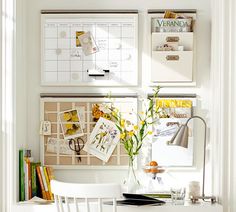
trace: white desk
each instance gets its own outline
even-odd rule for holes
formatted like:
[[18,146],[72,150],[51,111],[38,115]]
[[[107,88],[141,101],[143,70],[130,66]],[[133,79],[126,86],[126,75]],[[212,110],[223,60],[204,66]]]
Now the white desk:
[[[217,204],[203,203],[191,205],[193,204],[186,202],[185,205],[172,205],[168,203],[162,206],[118,206],[118,211],[116,212],[223,212],[223,207],[220,205],[216,203]],[[18,203],[20,204],[13,205],[13,210],[11,211],[22,212],[58,212],[56,211],[56,207],[54,204],[46,205],[42,205],[30,204],[32,205]],[[111,212],[111,206],[105,205],[104,206],[104,212]],[[97,212],[97,207],[91,207],[91,212]],[[84,212],[82,205],[80,212]],[[74,212],[73,207],[71,207],[71,212]]]

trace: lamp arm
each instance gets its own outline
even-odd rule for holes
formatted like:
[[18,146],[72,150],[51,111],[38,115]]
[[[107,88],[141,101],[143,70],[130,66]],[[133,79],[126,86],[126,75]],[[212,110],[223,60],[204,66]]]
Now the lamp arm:
[[186,126],[190,120],[196,118],[200,119],[203,122],[204,126],[204,149],[203,164],[203,172],[202,187],[202,197],[205,197],[205,191],[204,193],[205,189],[205,168],[206,160],[205,162],[206,158],[206,135],[207,127],[206,122],[202,117],[198,116],[194,116],[190,117],[186,122]]

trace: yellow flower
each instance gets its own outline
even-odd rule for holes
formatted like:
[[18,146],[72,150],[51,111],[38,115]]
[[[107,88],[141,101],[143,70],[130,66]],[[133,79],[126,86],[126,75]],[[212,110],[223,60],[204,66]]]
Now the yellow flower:
[[134,130],[133,132],[132,130],[128,132],[128,134],[131,138],[134,134]]
[[94,106],[93,104],[92,113],[93,118],[98,119],[103,116],[103,112],[99,109],[99,105],[97,104],[95,104]]
[[103,118],[110,120],[111,120],[111,116],[108,114],[103,114]]
[[100,136],[103,137],[108,133],[105,132],[100,132]]
[[71,121],[76,122],[80,121],[79,120],[77,114],[73,115],[72,116]]
[[74,135],[76,131],[73,129],[68,129],[66,132],[67,135]]
[[148,131],[148,133],[150,136],[153,132],[152,131]]
[[140,124],[143,125],[145,124],[145,121],[140,121]]
[[133,129],[137,131],[138,130],[138,126],[136,124],[133,128],[135,128]]
[[125,120],[123,119],[121,119],[120,123],[121,127],[124,127],[125,123]]
[[112,115],[116,117],[117,116],[117,112],[113,111],[112,110]]
[[67,112],[63,113],[63,116],[64,120],[69,121],[71,119],[72,115],[70,112]]
[[72,110],[74,111],[71,111],[72,116],[77,116],[77,110]]
[[124,139],[126,135],[125,133],[121,133],[120,135],[120,139]]
[[66,128],[69,129],[73,129],[73,124],[65,124]]

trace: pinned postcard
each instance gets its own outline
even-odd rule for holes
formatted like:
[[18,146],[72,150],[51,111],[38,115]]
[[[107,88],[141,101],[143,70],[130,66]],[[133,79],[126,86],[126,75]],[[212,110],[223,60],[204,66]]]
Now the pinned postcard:
[[61,139],[50,137],[49,137],[47,141],[46,150],[46,152],[54,153],[58,153],[59,152],[60,154],[71,155],[73,154],[73,152],[70,148],[67,140]]
[[79,36],[83,35],[85,32],[83,31],[76,31],[76,47],[81,47],[81,42],[80,44]]
[[80,35],[81,36],[78,36],[79,41],[83,51],[86,56],[96,53],[99,50],[97,45],[96,44],[96,43],[91,33],[91,31],[90,33],[89,31],[85,33]]
[[61,112],[59,114],[60,123],[61,125],[64,138],[64,139],[68,139],[78,137],[83,136],[83,128],[81,124],[81,121],[78,110],[74,109],[70,110],[69,110]]
[[119,141],[120,137],[120,133],[114,122],[108,120],[104,118],[100,117],[93,130],[91,134],[90,135],[89,141],[85,144],[84,150],[89,153],[106,162],[108,161],[117,144]]

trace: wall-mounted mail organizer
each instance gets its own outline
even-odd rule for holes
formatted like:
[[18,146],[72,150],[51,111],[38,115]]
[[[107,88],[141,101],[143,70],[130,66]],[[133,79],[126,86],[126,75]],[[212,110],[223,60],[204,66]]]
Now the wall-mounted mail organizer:
[[153,125],[153,131],[152,154],[152,159],[158,162],[159,166],[166,167],[189,167],[193,166],[194,158],[194,143],[193,122],[188,124],[189,128],[190,137],[189,138],[189,145],[187,149],[175,146],[169,146],[167,143],[172,137],[181,124],[185,124],[188,118],[192,117],[194,109],[196,106],[196,94],[164,94],[160,95],[156,102],[162,112],[157,123]]
[[65,85],[72,86],[97,86],[101,85],[112,86],[133,86],[137,85],[138,79],[138,11],[134,10],[94,10],[90,11],[86,10],[80,10],[76,11],[70,10],[47,10],[41,11],[41,77],[41,84],[49,86]]
[[151,83],[191,83],[195,81],[194,70],[194,65],[195,61],[194,50],[195,43],[194,34],[194,24],[196,20],[196,10],[148,10],[149,17],[150,21],[151,37]]
[[[84,168],[89,167],[102,168],[115,167],[120,168],[128,165],[128,157],[122,144],[118,142],[114,149],[109,149],[111,146],[99,145],[90,140],[95,137],[97,138],[102,134],[112,130],[100,131],[94,135],[94,128],[100,117],[109,119],[109,115],[106,111],[105,105],[111,106],[112,104],[128,119],[134,123],[137,123],[137,95],[113,96],[107,99],[107,95],[79,94],[79,96],[75,94],[71,95],[61,94],[41,94],[40,102],[41,106],[41,112],[40,116],[41,124],[40,130],[41,136],[41,164],[54,166],[54,168]],[[90,145],[93,150],[93,154],[91,154],[85,150],[86,145]],[[105,120],[100,127],[102,129],[107,126]],[[111,155],[106,157],[110,150]],[[104,162],[103,158],[107,159],[107,162]]]

